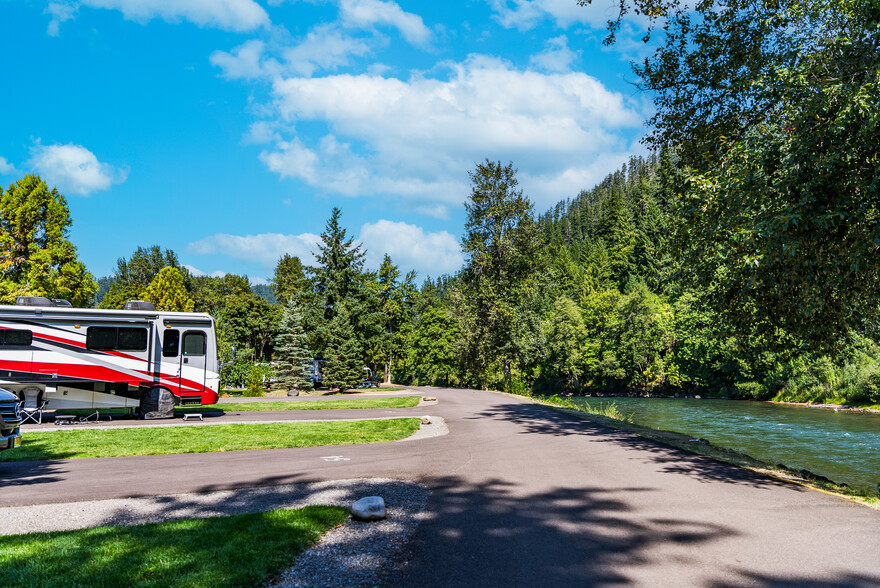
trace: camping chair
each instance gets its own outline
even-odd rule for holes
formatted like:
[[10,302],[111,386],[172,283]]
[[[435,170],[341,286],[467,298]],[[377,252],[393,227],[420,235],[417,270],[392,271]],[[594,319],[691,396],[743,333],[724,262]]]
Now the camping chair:
[[22,392],[23,401],[22,399],[21,409],[22,423],[30,420],[37,424],[41,424],[43,409],[48,402],[43,400],[43,390],[35,387],[27,387]]

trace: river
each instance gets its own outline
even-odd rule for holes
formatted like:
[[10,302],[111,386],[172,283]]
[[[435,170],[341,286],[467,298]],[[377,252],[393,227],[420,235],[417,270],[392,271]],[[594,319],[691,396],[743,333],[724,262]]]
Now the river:
[[772,464],[782,463],[791,468],[805,469],[849,486],[874,489],[880,484],[880,414],[841,411],[748,401],[645,398],[591,398],[572,398],[577,402],[594,405],[616,403],[624,414],[632,414],[635,423],[652,428],[677,432],[709,440],[713,445],[732,449]]

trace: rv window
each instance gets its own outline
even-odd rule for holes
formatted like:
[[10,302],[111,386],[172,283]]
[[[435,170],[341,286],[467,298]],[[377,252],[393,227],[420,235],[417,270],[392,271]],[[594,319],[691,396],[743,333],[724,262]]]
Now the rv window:
[[86,344],[87,349],[104,350],[143,351],[147,349],[147,329],[138,327],[87,327]]
[[138,351],[143,351],[147,349],[147,329],[143,328],[135,328],[119,327],[118,342],[117,349],[121,350]]
[[204,356],[206,352],[206,335],[202,332],[195,332],[191,331],[184,334],[183,353],[186,356]]
[[28,330],[22,330],[7,329],[0,331],[0,344],[5,345],[21,345],[26,346],[32,344],[32,332]]
[[163,338],[163,357],[177,357],[179,352],[179,331],[176,329],[166,329]]
[[106,350],[111,350],[115,348],[117,343],[117,327],[87,327],[86,344],[87,349]]

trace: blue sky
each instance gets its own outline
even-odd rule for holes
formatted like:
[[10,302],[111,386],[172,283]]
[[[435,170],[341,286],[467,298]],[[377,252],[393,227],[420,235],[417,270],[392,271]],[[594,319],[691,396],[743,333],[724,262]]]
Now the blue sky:
[[604,22],[614,15],[614,0],[579,8],[575,0],[474,0],[444,3],[371,0],[0,0],[0,80],[0,187],[35,172],[67,196],[74,223],[70,235],[82,259],[95,277],[112,274],[117,257],[128,257],[139,245],[172,248],[195,273],[246,273],[256,284],[271,278],[275,262],[285,251],[300,256],[306,264],[333,205],[342,208],[345,227],[368,249],[367,266],[376,267],[386,251],[404,270],[415,269],[421,278],[457,271],[463,259],[458,242],[465,219],[463,203],[470,193],[468,171],[485,158],[515,163],[522,188],[540,212],[596,183],[644,148],[638,143],[651,102],[635,89],[628,61],[642,54],[637,23],[628,23],[617,47],[603,48]]

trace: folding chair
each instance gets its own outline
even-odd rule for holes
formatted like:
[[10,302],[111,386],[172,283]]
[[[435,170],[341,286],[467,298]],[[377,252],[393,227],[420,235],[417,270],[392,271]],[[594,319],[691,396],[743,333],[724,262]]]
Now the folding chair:
[[43,400],[43,390],[35,387],[29,387],[22,390],[22,401],[21,408],[22,424],[29,420],[41,425],[43,409],[48,402]]

